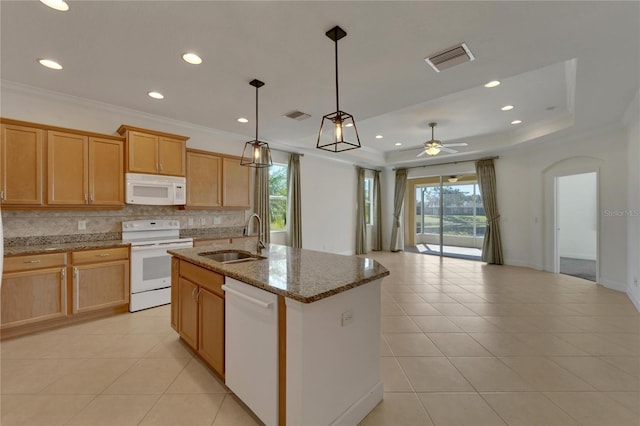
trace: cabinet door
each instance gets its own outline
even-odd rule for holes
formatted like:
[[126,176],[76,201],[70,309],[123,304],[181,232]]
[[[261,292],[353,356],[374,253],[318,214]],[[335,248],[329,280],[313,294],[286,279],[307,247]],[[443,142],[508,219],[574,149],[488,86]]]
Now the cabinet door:
[[222,159],[216,156],[193,152],[187,152],[187,206],[192,207],[221,207]]
[[179,331],[178,325],[179,311],[179,270],[180,262],[178,258],[172,257],[171,270],[171,326],[175,331]]
[[206,361],[211,365],[214,370],[224,377],[224,330],[225,327],[224,322],[225,317],[224,312],[224,299],[221,297],[201,287],[199,295],[199,322],[200,326],[199,333],[199,345],[198,352],[202,357]]
[[127,131],[127,152],[128,162],[127,171],[137,173],[158,173],[158,138],[157,136],[134,131]]
[[160,136],[158,140],[158,173],[165,175],[186,176],[185,158],[186,142],[182,140],[173,139]]
[[4,274],[2,278],[1,295],[1,324],[3,329],[66,316],[66,267],[59,267],[39,270],[9,273]]
[[124,145],[123,141],[95,138],[89,138],[89,202],[93,205],[118,206],[124,205]]
[[189,345],[195,349],[198,347],[198,307],[197,296],[198,286],[190,281],[180,277],[179,282],[179,308],[178,331],[180,335]]
[[88,136],[52,131],[48,131],[47,139],[48,177],[48,204],[61,205],[85,205],[88,201]]
[[126,304],[129,302],[129,260],[122,260],[120,261],[73,266],[73,314]]
[[241,166],[239,159],[225,158],[223,160],[223,206],[228,207],[250,208],[250,177],[249,172],[251,167]]
[[43,205],[43,131],[39,129],[3,124],[1,129],[0,156],[0,200],[3,204],[26,205]]

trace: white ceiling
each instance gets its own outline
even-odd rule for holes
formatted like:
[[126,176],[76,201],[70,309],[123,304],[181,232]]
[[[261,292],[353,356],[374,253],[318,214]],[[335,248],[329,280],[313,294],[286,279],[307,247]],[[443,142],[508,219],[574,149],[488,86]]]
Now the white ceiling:
[[[340,66],[340,107],[354,116],[364,149],[327,155],[369,165],[413,165],[494,153],[520,143],[532,143],[547,135],[580,134],[618,121],[640,85],[640,2],[553,2],[523,1],[505,2],[287,1],[283,2],[145,1],[69,1],[70,12],[56,12],[37,1],[0,1],[1,29],[1,79],[86,98],[246,136],[247,140],[254,138],[255,89],[247,83],[255,77],[267,83],[260,91],[260,138],[282,149],[314,150],[322,116],[335,110],[333,44],[323,33],[338,24],[349,34],[339,42]],[[436,74],[424,61],[424,57],[465,41],[477,59]],[[414,158],[423,142],[431,138],[428,122],[438,122],[435,137],[445,143],[467,142],[458,155],[442,153],[434,158]],[[203,57],[203,65],[195,66],[182,62],[180,55],[191,50]],[[35,60],[46,57],[59,61],[65,68],[56,72],[42,67]],[[295,109],[312,115],[305,121],[295,121],[282,116]],[[146,95],[151,89],[164,93],[165,99],[157,102]],[[504,84],[486,90],[482,84],[497,78]],[[512,112],[499,111],[504,104],[516,105]],[[235,122],[240,115],[252,120],[246,125]],[[516,127],[509,123],[515,118],[525,121]]]

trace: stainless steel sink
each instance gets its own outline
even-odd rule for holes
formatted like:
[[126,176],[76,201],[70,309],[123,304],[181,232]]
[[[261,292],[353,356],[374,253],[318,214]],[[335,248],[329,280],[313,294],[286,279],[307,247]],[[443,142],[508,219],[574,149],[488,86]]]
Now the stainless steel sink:
[[245,251],[235,250],[221,250],[219,251],[207,252],[199,253],[199,257],[200,256],[225,264],[260,260],[265,259],[265,257],[250,253]]

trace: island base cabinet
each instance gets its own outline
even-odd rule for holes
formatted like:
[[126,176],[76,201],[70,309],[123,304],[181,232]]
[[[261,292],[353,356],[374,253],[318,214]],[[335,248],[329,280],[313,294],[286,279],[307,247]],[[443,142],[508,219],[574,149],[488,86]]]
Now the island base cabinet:
[[286,416],[288,425],[357,425],[382,399],[383,389],[380,377],[380,290],[381,280],[376,280],[312,303],[305,304],[286,298]]
[[[278,296],[226,276],[225,285],[225,332],[227,337],[225,343],[226,371],[225,384],[268,426],[278,426]],[[287,423],[293,425],[299,423]]]
[[201,288],[199,301],[200,305],[199,318],[199,324],[201,325],[199,329],[199,345],[198,352],[202,357],[206,361],[217,371],[224,376],[225,367],[224,340],[225,332],[224,328],[225,314],[225,300],[212,292]]

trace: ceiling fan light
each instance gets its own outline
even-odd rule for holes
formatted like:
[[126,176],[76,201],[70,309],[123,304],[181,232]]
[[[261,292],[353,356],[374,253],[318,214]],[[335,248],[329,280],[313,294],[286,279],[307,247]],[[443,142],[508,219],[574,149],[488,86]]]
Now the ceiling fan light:
[[436,143],[431,142],[426,145],[425,149],[425,153],[430,156],[434,156],[441,152],[441,147],[440,145]]
[[447,178],[448,182],[453,183],[459,182],[458,181],[459,177],[457,176],[450,176]]

